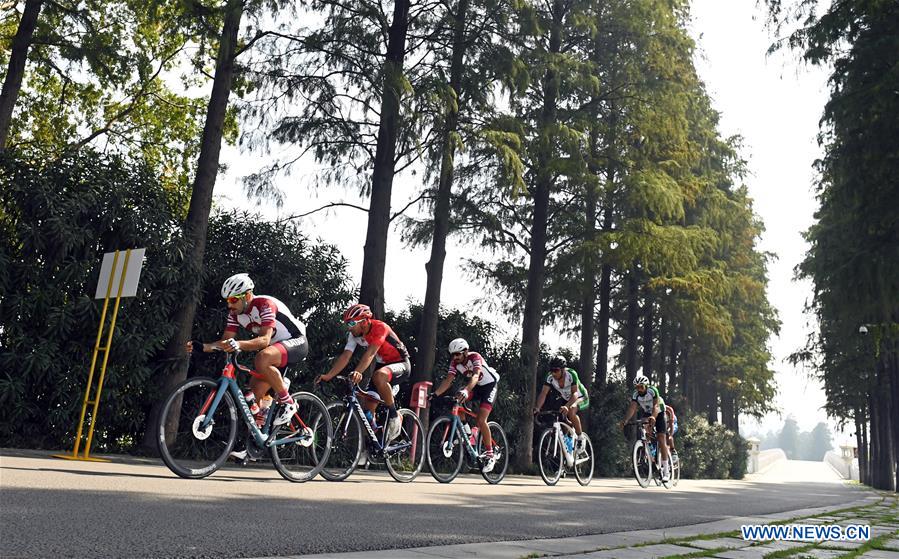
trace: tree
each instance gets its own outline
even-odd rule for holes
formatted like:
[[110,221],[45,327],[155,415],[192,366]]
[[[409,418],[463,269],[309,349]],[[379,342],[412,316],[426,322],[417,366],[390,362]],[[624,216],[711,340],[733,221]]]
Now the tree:
[[778,447],[782,449],[788,458],[792,460],[799,459],[799,442],[800,434],[797,422],[793,417],[788,417],[785,421],[782,429],[778,435]]
[[[223,7],[222,31],[220,35],[213,84],[208,106],[196,174],[192,187],[188,213],[184,225],[184,232],[186,257],[184,263],[185,279],[182,293],[183,301],[171,319],[175,332],[166,345],[164,358],[171,368],[160,378],[161,393],[166,393],[187,377],[187,359],[184,349],[186,342],[190,339],[202,281],[202,274],[214,185],[218,171],[220,150],[224,132],[227,109],[235,72],[235,60],[238,50],[238,33],[245,6],[243,0],[228,0]],[[150,451],[156,450],[155,433],[153,428],[146,430],[143,447]],[[150,417],[150,426],[156,425],[162,403],[160,400]],[[173,414],[165,420],[171,423],[177,421],[177,417]]]

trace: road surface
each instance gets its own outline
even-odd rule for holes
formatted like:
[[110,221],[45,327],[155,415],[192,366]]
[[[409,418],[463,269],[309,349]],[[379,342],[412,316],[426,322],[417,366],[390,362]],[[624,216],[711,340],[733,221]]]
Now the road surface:
[[478,476],[462,476],[450,485],[437,484],[427,473],[411,484],[400,484],[379,473],[358,472],[340,484],[317,480],[303,484],[286,483],[273,469],[229,467],[204,480],[181,480],[155,460],[121,458],[111,464],[65,461],[34,453],[0,450],[0,557],[259,557],[572,536],[689,525],[723,519],[852,502],[863,495],[859,489],[842,483],[831,469],[822,463],[783,462],[766,473],[738,481],[683,481],[676,489],[639,488],[632,479],[597,479],[586,489],[571,479],[564,479],[555,487],[546,487],[539,478],[511,476],[498,486],[489,486]]

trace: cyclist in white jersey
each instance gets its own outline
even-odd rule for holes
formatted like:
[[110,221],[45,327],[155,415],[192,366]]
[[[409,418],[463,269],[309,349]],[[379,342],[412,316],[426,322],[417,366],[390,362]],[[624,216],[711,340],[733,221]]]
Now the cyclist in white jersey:
[[639,374],[634,381],[635,389],[631,396],[631,401],[624,419],[619,425],[623,427],[639,409],[640,415],[650,418],[647,427],[647,434],[652,435],[654,429],[661,459],[661,474],[664,481],[668,480],[670,476],[670,470],[668,466],[669,452],[667,441],[666,407],[664,400],[656,387],[650,385],[648,377]]
[[578,411],[587,409],[589,405],[589,397],[575,370],[568,368],[566,359],[559,355],[552,358],[549,363],[550,373],[546,378],[543,388],[537,398],[534,410],[535,415],[541,411],[550,389],[555,389],[565,402],[560,408],[560,413],[569,419],[575,430],[577,437],[576,443],[578,452],[582,452],[586,445],[586,438],[583,433]]
[[[282,407],[281,411],[274,421],[275,425],[286,424],[297,410],[297,405],[288,392],[281,371],[286,365],[301,362],[308,353],[305,325],[295,317],[283,303],[273,297],[253,294],[254,284],[247,274],[236,274],[225,281],[222,288],[222,296],[227,302],[229,313],[225,330],[220,341],[202,344],[203,352],[224,351],[257,351],[254,362],[254,373],[250,381],[251,392],[246,395],[252,414],[260,413],[258,403],[272,387]],[[252,333],[257,337],[239,341],[234,339],[240,326]],[[187,352],[192,351],[193,342],[187,342]]]
[[477,419],[477,424],[484,442],[484,465],[482,469],[485,473],[489,473],[495,466],[492,437],[487,422],[496,399],[499,376],[497,372],[489,366],[479,353],[470,351],[468,342],[460,337],[450,342],[448,350],[451,355],[451,360],[447,376],[433,393],[438,397],[448,390],[457,376],[461,375],[465,383],[465,387],[458,391],[456,397],[460,401],[478,400],[479,404]]

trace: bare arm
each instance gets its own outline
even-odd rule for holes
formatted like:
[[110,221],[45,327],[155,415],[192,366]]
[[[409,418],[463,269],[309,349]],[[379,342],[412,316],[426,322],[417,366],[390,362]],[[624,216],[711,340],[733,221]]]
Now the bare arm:
[[324,376],[323,374],[320,380],[329,381],[342,371],[348,364],[352,356],[353,352],[349,350],[344,350],[338,358],[336,359],[331,368]]
[[541,410],[546,398],[550,388],[549,386],[544,385],[540,393],[537,398],[535,406],[535,413]]

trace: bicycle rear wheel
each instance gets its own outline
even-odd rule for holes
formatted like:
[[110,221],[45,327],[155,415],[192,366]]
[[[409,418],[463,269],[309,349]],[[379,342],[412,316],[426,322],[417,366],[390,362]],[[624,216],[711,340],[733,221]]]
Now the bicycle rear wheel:
[[402,426],[400,434],[392,441],[387,444],[387,448],[403,445],[401,449],[395,451],[385,452],[385,460],[388,471],[395,480],[403,483],[413,481],[423,467],[426,451],[423,428],[421,421],[415,413],[408,409],[399,409],[398,413],[402,419]]
[[361,458],[363,449],[362,429],[358,417],[341,401],[331,403],[326,406],[332,423],[333,435],[331,440],[330,453],[321,472],[322,477],[330,481],[342,481],[351,475],[356,468]]
[[554,429],[550,428],[542,432],[538,445],[538,462],[541,476],[545,483],[551,486],[556,484],[561,476],[563,465],[563,450],[561,446],[562,442],[556,438]]
[[452,418],[444,416],[439,418],[432,423],[428,436],[427,458],[430,471],[432,476],[441,483],[449,483],[457,476],[462,466],[464,447],[461,435],[461,429],[457,428],[451,439],[452,428],[454,422]]
[[211,421],[205,429],[200,426],[206,418],[206,414],[219,388],[219,383],[210,378],[191,378],[178,385],[166,399],[159,416],[157,445],[162,459],[172,472],[183,478],[197,479],[206,477],[216,471],[227,459],[234,445],[237,431],[237,409],[231,394],[226,391],[213,413]]
[[591,482],[593,476],[594,466],[594,454],[591,440],[584,432],[585,442],[583,451],[575,453],[575,464],[574,469],[576,478],[580,485],[585,486]]
[[[489,472],[485,473],[482,467],[480,471],[482,475],[487,482],[491,484],[497,484],[504,478],[509,464],[509,447],[505,432],[497,422],[492,421],[487,423],[492,439],[495,463],[493,469]],[[484,451],[483,438],[479,433],[477,444],[477,452],[480,457]]]
[[635,478],[640,486],[644,488],[649,486],[652,476],[652,466],[651,461],[647,455],[644,446],[643,441],[638,440],[634,443],[632,455],[632,462]]
[[316,395],[306,392],[297,392],[292,395],[298,406],[298,410],[288,423],[275,427],[272,436],[276,442],[281,439],[299,439],[285,444],[275,444],[269,449],[274,466],[285,479],[294,482],[305,482],[317,476],[326,463],[330,452],[333,428],[328,410],[322,401]]

